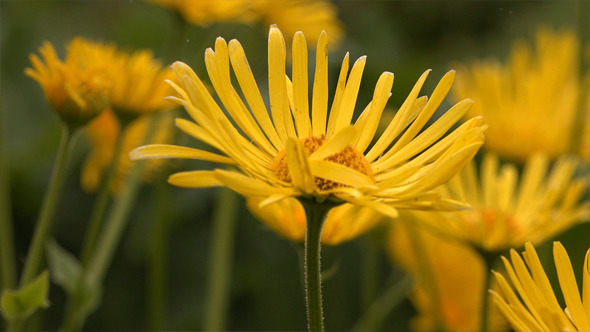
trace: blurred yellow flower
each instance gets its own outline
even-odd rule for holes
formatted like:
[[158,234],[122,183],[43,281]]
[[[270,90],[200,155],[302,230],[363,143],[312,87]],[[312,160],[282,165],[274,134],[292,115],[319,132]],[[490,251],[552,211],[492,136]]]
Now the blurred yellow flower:
[[174,74],[170,68],[164,66],[155,58],[150,50],[138,50],[133,53],[129,53],[122,51],[117,51],[109,68],[109,79],[112,83],[111,98],[111,106],[117,115],[128,114],[135,116],[147,113],[169,109],[175,106],[175,104],[163,99],[174,91],[166,81],[174,79]]
[[[349,204],[344,204],[330,210],[322,228],[321,240],[322,244],[329,245],[336,245],[355,238],[361,235],[371,229],[382,221],[385,217],[370,208]],[[294,198],[288,198],[263,206],[259,206],[264,198],[256,197],[247,198],[247,206],[250,211],[273,230],[282,236],[293,241],[303,243],[305,238],[306,226],[306,221],[305,212],[301,204]]]
[[[468,68],[459,68],[455,95],[459,100],[470,96],[475,102],[467,116],[482,115],[489,126],[486,136],[486,147],[504,157],[521,162],[533,153],[540,152],[544,153],[552,159],[570,151],[576,118],[579,108],[581,88],[580,75],[579,42],[577,36],[571,32],[553,32],[547,29],[539,29],[536,38],[536,51],[523,42],[517,42],[513,47],[510,59],[505,66],[494,60],[476,62]],[[588,107],[585,112],[590,112]]]
[[326,31],[330,37],[330,43],[336,43],[343,37],[343,25],[338,19],[336,6],[327,0],[235,0],[227,1],[205,0],[152,0],[153,2],[177,12],[186,22],[201,26],[206,26],[216,23],[239,23],[252,24],[259,21],[265,26],[275,24],[279,26],[286,35],[290,36],[300,30],[312,40],[317,40],[322,31]]
[[[170,145],[154,145],[139,147],[130,153],[131,159],[168,158],[193,158],[237,166],[238,170],[201,170],[175,173],[169,179],[170,184],[194,188],[226,186],[243,195],[264,197],[263,205],[289,197],[305,196],[321,202],[327,199],[371,207],[386,215],[397,216],[397,208],[457,208],[456,203],[444,200],[430,190],[445,182],[462,168],[473,156],[482,144],[485,127],[479,117],[471,119],[443,138],[444,134],[462,117],[471,105],[471,100],[460,101],[428,128],[422,130],[449,90],[454,78],[453,70],[443,77],[428,101],[418,94],[429,72],[423,74],[386,130],[369,150],[393,83],[393,73],[384,72],[377,82],[373,98],[353,125],[351,124],[366,58],[358,58],[348,76],[348,53],[344,58],[331,111],[328,118],[327,34],[323,33],[318,41],[311,107],[308,92],[307,46],[303,33],[296,33],[293,40],[293,81],[286,76],[286,47],[282,34],[276,26],[270,28],[268,51],[270,117],[241,45],[236,39],[228,43],[218,37],[214,50],[208,49],[205,56],[207,70],[213,86],[229,117],[224,112],[192,69],[180,61],[172,65],[181,85],[172,84],[182,98],[173,98],[183,105],[194,122],[178,118],[176,124],[181,130],[217,149],[220,153]],[[230,80],[230,63],[245,98],[241,98]]]
[[487,153],[482,162],[479,180],[473,163],[439,189],[441,195],[469,203],[474,210],[451,213],[437,212],[432,213],[408,212],[408,214],[424,223],[433,230],[466,242],[476,248],[492,253],[501,253],[511,248],[521,247],[526,241],[540,243],[554,236],[581,221],[590,220],[590,201],[581,202],[588,187],[588,177],[574,177],[577,164],[574,159],[561,156],[550,169],[548,158],[536,154],[527,161],[520,182],[517,167],[509,163],[500,166],[498,159],[493,153]]
[[590,250],[587,251],[584,261],[582,280],[583,284],[582,295],[580,293],[568,254],[560,242],[553,242],[553,252],[556,270],[566,307],[562,309],[556,297],[549,280],[531,243],[527,243],[523,255],[524,261],[515,250],[511,250],[510,255],[512,263],[503,257],[504,264],[512,284],[512,288],[502,273],[493,272],[501,289],[501,293],[493,292],[495,303],[515,331],[529,331],[533,332],[542,331],[590,331]]
[[[121,188],[122,183],[131,169],[131,162],[126,156],[134,148],[144,143],[150,120],[150,115],[143,116],[130,123],[122,133],[117,117],[111,110],[107,110],[85,128],[85,133],[91,146],[91,150],[84,163],[81,174],[81,187],[88,192],[94,192],[99,188],[104,174],[109,167],[114,157],[117,141],[121,138],[121,157],[117,159],[117,164],[111,191],[116,194]],[[171,129],[173,120],[171,114],[167,114],[159,121],[149,142],[154,143],[167,143],[173,141],[174,134]],[[159,160],[150,160],[143,170],[142,177],[144,181],[149,181],[154,173],[163,166],[163,162]]]
[[108,79],[106,70],[115,51],[115,46],[96,43],[78,37],[73,39],[67,46],[67,55],[62,63],[51,43],[45,41],[39,49],[42,59],[31,53],[30,58],[33,68],[25,68],[25,74],[38,82],[41,86],[46,98],[54,110],[66,124],[74,126],[84,125],[105,110],[108,106],[110,83]]
[[[120,152],[122,157],[117,157],[117,167],[111,191],[115,192],[119,191],[121,183],[131,168],[131,162],[127,157],[128,153],[132,148],[145,143],[144,138],[148,132],[150,113],[168,111],[176,105],[164,99],[174,91],[166,81],[176,77],[170,68],[164,68],[149,50],[139,50],[132,53],[117,50],[112,56],[107,68],[108,72],[106,77],[109,81],[111,87],[110,99],[111,109],[91,123],[85,130],[91,146],[91,151],[85,162],[81,176],[81,182],[83,189],[89,192],[95,191],[101,183],[103,174],[109,167],[114,158],[117,148],[117,144],[121,144]],[[152,136],[147,142],[152,143],[170,143],[173,139],[171,116],[163,115],[163,119],[156,127]],[[144,169],[143,179],[147,180],[152,172],[163,164],[159,161],[150,161]]]
[[[413,276],[415,280],[415,288],[412,293],[411,299],[419,314],[411,320],[411,328],[416,331],[444,331],[465,332],[478,331],[481,327],[482,301],[486,274],[486,267],[481,257],[474,249],[467,245],[435,235],[417,224],[409,225],[400,220],[393,223],[389,233],[388,250],[394,262]],[[488,331],[504,331],[505,323],[497,310],[491,310],[488,317]]]

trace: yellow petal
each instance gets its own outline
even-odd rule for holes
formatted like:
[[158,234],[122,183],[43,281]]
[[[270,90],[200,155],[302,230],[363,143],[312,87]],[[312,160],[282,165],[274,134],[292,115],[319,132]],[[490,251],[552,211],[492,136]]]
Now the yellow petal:
[[311,170],[314,176],[329,180],[353,187],[354,188],[368,189],[372,188],[376,188],[372,181],[364,174],[346,166],[329,161],[319,160],[310,160],[309,162]]
[[347,52],[342,62],[339,76],[333,100],[328,119],[328,122],[326,132],[326,136],[331,136],[332,133],[335,126],[336,119],[337,119],[336,115],[340,107],[343,95],[346,87],[346,83],[348,74],[349,62],[349,53]]
[[268,49],[268,61],[269,91],[270,107],[275,127],[279,136],[283,142],[286,142],[288,137],[297,137],[291,116],[288,104],[287,89],[285,79],[286,51],[285,42],[282,34],[276,25],[272,25],[269,32]]
[[358,141],[355,145],[360,152],[363,153],[372,141],[378,126],[383,111],[388,100],[391,95],[391,91],[394,80],[394,74],[389,72],[384,72],[380,77],[375,88],[372,101],[366,117],[360,116],[355,125],[361,124],[358,129],[361,134]]
[[340,107],[332,111],[328,124],[327,135],[326,135],[329,139],[332,135],[351,123],[352,118],[356,104],[356,99],[357,99],[361,81],[362,74],[366,63],[366,56],[362,56],[354,64],[344,90],[340,104]]
[[257,84],[247,60],[245,53],[240,43],[236,39],[229,41],[229,54],[233,69],[242,91],[258,123],[262,128],[269,139],[278,151],[284,149],[284,144],[279,137],[271,120],[261,95]]
[[296,127],[299,137],[309,137],[311,133],[311,127],[309,111],[308,90],[308,73],[307,44],[304,36],[302,32],[298,32],[294,34],[292,50],[293,66],[293,97],[294,103],[293,116],[295,120]]
[[223,184],[218,180],[214,177],[214,171],[203,171],[199,170],[197,171],[191,171],[175,173],[168,178],[168,182],[173,185],[181,187],[192,188],[203,188],[216,186],[220,186]]
[[130,160],[147,159],[176,158],[195,159],[208,161],[232,165],[235,164],[235,161],[227,157],[216,154],[206,151],[180,146],[161,144],[152,144],[154,145],[141,146],[129,152],[129,156]]
[[303,144],[299,139],[293,138],[289,138],[287,142],[286,153],[287,163],[292,182],[294,186],[306,194],[310,194],[316,189],[314,178],[311,172],[310,167]]
[[562,243],[555,241],[553,247],[553,251],[556,269],[559,281],[561,287],[565,302],[570,313],[573,321],[578,331],[590,331],[590,325],[588,321],[589,317],[586,316],[580,297],[580,295],[575,277],[570,260],[565,249],[561,244]]
[[266,197],[278,194],[290,195],[293,191],[288,188],[282,188],[277,186],[273,186],[235,171],[228,171],[217,169],[213,171],[216,179],[224,185],[244,196],[262,196]]
[[322,31],[318,40],[316,51],[316,65],[314,79],[312,105],[312,117],[313,135],[315,136],[325,134],[326,130],[327,109],[328,101],[328,54],[327,35],[325,31]]
[[348,126],[343,129],[335,135],[318,149],[312,153],[309,157],[310,160],[320,160],[324,159],[329,156],[339,152],[345,148],[353,143],[358,134],[357,130],[352,126]]

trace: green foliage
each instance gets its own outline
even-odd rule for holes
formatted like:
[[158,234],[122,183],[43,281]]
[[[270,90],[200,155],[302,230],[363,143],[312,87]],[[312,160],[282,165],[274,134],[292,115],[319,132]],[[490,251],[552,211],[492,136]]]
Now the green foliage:
[[46,308],[49,304],[48,298],[49,282],[49,273],[45,271],[38,276],[38,277],[19,289],[15,290],[3,290],[0,300],[0,307],[2,315],[6,320],[11,321],[26,318],[40,308]]

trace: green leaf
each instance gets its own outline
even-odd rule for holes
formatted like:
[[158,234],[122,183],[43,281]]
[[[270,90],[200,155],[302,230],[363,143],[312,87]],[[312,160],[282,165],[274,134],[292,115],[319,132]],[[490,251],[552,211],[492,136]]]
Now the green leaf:
[[58,285],[62,287],[65,291],[73,300],[76,306],[82,311],[87,312],[92,312],[98,306],[102,293],[101,285],[97,282],[91,283],[88,279],[83,267],[76,257],[58,245],[55,241],[47,242],[48,263],[52,276],[52,280]]
[[46,270],[38,276],[38,277],[19,289],[15,290],[4,290],[0,298],[0,308],[3,316],[8,320],[12,320],[26,318],[39,308],[46,308],[49,304],[47,299],[49,287],[49,274]]
[[52,278],[55,283],[63,288],[70,296],[75,290],[77,288],[80,276],[80,272],[82,268],[78,260],[71,254],[62,248],[54,241],[49,241],[46,246],[49,266],[52,274]]

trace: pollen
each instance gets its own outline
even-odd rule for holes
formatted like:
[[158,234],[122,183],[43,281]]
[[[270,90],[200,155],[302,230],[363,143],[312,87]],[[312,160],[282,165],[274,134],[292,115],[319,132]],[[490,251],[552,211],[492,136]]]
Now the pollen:
[[[362,153],[352,144],[342,150],[325,158],[324,160],[333,162],[353,169],[367,176],[374,184],[375,180],[371,166]],[[275,157],[271,166],[271,169],[278,177],[282,181],[290,183],[292,182],[287,164],[286,151],[282,150]],[[302,142],[307,156],[309,156],[327,142],[325,136],[323,135],[314,136],[303,139]],[[326,191],[349,186],[319,177],[314,177],[315,183],[320,191]]]

